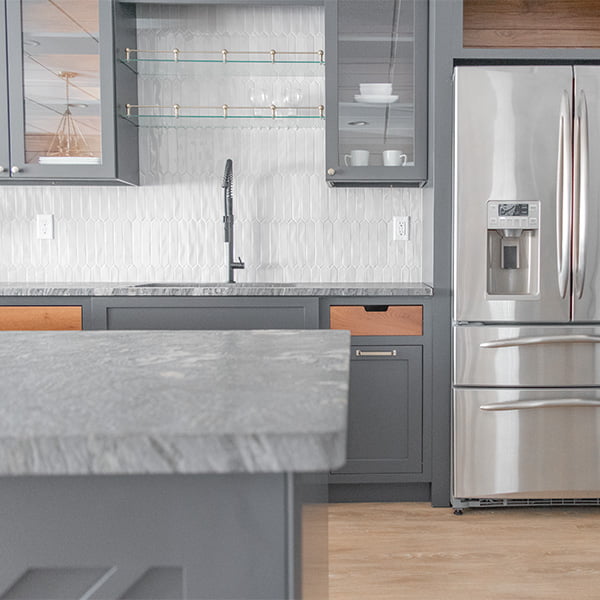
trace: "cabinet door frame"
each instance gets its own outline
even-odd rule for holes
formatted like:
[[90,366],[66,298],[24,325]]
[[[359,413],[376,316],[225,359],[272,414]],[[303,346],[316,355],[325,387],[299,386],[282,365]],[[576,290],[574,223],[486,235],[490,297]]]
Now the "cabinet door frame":
[[[432,330],[432,297],[426,296],[399,295],[397,296],[343,296],[322,298],[320,309],[320,328],[330,328],[330,307],[342,305],[384,306],[389,305],[421,305],[423,309],[423,334],[419,336],[413,335],[391,336],[358,336],[352,338],[352,345],[369,346],[417,346],[422,348],[422,468],[419,472],[373,473],[358,472],[354,473],[330,473],[329,484],[343,484],[337,487],[342,491],[334,497],[343,499],[374,498],[389,484],[415,484],[419,485],[431,482],[432,462],[432,431],[433,365]],[[352,484],[365,484],[364,489],[370,488],[378,490],[374,496],[360,496],[355,491],[349,492],[342,490],[359,489]],[[420,502],[423,498],[417,492],[410,492],[408,498]],[[378,487],[381,483],[385,487]],[[350,484],[347,488],[344,484]]]
[[[110,309],[124,309],[137,310],[146,308],[165,311],[172,310],[199,309],[209,311],[213,309],[224,309],[233,311],[237,309],[254,308],[269,310],[275,308],[300,308],[304,310],[304,327],[289,327],[293,329],[317,329],[319,324],[319,303],[317,298],[309,297],[260,297],[242,296],[218,297],[204,296],[186,297],[158,296],[144,297],[137,296],[133,297],[92,297],[92,328],[100,330],[112,329],[110,321]],[[199,329],[237,329],[241,327],[202,327]],[[166,328],[158,326],[151,328],[160,329]],[[194,330],[199,327],[189,327]],[[272,329],[277,327],[268,327]]]
[[[362,343],[361,338],[353,337],[351,348],[351,383],[352,381],[352,364],[360,361],[365,363],[374,362],[389,364],[391,370],[402,361],[407,363],[406,403],[408,421],[406,425],[407,447],[407,455],[403,458],[380,457],[376,458],[358,458],[349,457],[344,467],[331,474],[331,480],[335,481],[336,475],[387,475],[409,473],[419,474],[423,472],[423,351],[422,346],[414,345],[379,344],[375,346]],[[379,352],[394,351],[396,356],[386,357],[359,357],[355,354],[357,349]],[[352,403],[357,402],[356,393],[351,384],[349,403],[352,411]],[[369,434],[367,425],[365,427],[365,435]],[[371,436],[377,432],[370,431]],[[401,389],[396,392],[401,393]]]
[[5,86],[4,90],[0,91],[0,128],[3,133],[0,137],[0,167],[4,168],[0,174],[0,179],[7,179],[10,175],[10,166],[11,168],[9,145],[10,120],[8,106],[8,76],[7,67],[8,55],[6,49],[6,0],[0,0],[0,47],[2,50],[0,53],[0,81],[4,82]]
[[113,3],[99,0],[99,25],[100,93],[100,103],[102,162],[97,165],[43,165],[25,162],[25,127],[22,16],[22,0],[6,0],[6,24],[7,38],[6,43],[7,55],[12,57],[8,67],[8,94],[11,126],[10,131],[10,145],[11,165],[18,166],[21,170],[10,177],[15,180],[78,180],[109,179],[116,177],[116,144],[115,121],[116,116],[115,93],[114,33],[113,22]]
[[414,42],[415,54],[414,72],[415,98],[414,114],[415,122],[415,137],[414,166],[395,169],[383,166],[351,167],[339,163],[339,109],[338,88],[339,84],[338,17],[339,0],[325,0],[325,6],[326,133],[326,180],[330,186],[386,186],[390,185],[412,187],[423,186],[427,182],[428,136],[428,2],[424,0],[415,0],[415,38]]

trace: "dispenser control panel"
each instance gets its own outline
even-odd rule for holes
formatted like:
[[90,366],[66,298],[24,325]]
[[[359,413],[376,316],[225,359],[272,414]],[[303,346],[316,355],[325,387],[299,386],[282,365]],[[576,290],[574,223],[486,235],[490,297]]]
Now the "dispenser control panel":
[[539,229],[539,219],[540,201],[534,201],[514,202],[492,201],[487,202],[487,225],[488,229]]

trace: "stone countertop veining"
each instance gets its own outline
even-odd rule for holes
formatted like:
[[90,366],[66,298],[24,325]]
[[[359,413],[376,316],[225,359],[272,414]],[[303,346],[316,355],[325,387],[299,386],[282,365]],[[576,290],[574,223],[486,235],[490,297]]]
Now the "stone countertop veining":
[[345,459],[350,343],[349,332],[324,330],[266,330],[258,331],[104,331],[66,332],[0,332],[0,475],[133,474],[327,471],[341,466]]
[[242,282],[233,284],[221,283],[150,283],[110,283],[106,282],[74,283],[0,283],[0,296],[218,296],[317,296],[321,297],[334,296],[364,296],[368,297],[389,296],[433,296],[433,287],[420,282],[402,283],[249,283]]

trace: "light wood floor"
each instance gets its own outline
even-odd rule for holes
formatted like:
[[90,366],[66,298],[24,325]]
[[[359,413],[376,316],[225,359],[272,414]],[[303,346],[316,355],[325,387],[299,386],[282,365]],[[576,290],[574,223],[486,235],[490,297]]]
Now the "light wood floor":
[[456,517],[449,508],[434,508],[424,503],[364,503],[360,504],[333,504],[329,506],[329,566],[330,600],[575,600],[600,599],[600,507],[471,509]]

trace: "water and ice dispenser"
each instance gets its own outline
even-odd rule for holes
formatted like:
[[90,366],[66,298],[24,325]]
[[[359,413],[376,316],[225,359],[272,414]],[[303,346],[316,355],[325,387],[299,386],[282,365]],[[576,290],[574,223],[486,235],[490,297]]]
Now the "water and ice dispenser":
[[539,290],[539,235],[540,205],[539,201],[521,201],[517,202],[489,201],[487,205],[487,293],[491,295],[536,295]]

